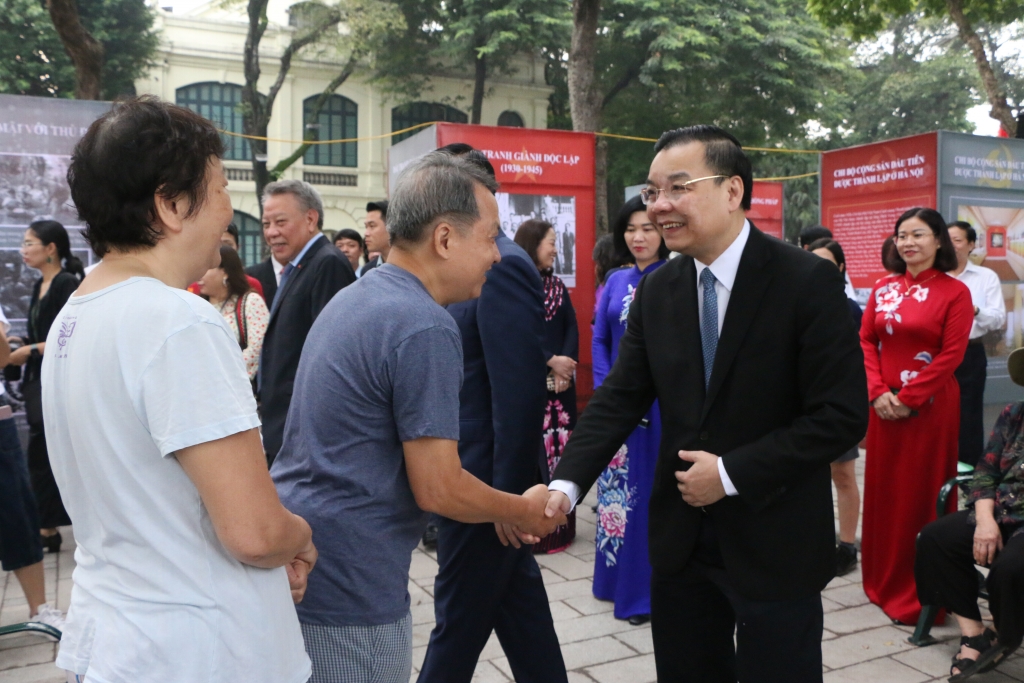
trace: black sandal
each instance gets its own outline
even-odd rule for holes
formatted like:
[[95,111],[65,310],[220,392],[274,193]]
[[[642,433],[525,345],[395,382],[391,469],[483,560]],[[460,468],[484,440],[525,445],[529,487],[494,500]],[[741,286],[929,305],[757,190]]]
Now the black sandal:
[[[977,659],[961,658],[959,651],[952,659],[950,671],[949,683],[954,683],[965,680],[974,675],[981,672],[983,668],[987,671],[996,666],[1007,655],[1007,649],[999,644],[997,635],[990,629],[985,629],[983,634],[969,638],[965,636],[960,637],[960,647],[966,646],[979,652]],[[953,673],[956,669],[960,673]]]

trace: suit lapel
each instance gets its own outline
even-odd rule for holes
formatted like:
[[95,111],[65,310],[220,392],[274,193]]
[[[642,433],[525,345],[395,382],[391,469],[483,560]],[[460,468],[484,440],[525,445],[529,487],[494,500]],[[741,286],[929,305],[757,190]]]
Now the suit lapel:
[[757,312],[772,275],[766,267],[770,259],[767,238],[751,224],[750,235],[741,257],[736,279],[730,296],[721,334],[716,351],[714,364],[702,413],[703,422],[741,346],[746,333]]
[[[283,286],[278,288],[271,306],[270,315],[268,321],[268,328],[276,318],[285,296],[294,288],[295,284],[305,269],[308,264],[319,250],[328,242],[325,239],[318,236],[313,238],[318,241],[311,246],[293,272],[288,277]],[[277,298],[281,299],[280,303]]]

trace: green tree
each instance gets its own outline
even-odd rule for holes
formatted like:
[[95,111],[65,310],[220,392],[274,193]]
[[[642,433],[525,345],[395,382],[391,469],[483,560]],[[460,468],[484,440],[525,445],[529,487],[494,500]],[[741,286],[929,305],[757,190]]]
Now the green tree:
[[[566,63],[553,53],[549,60],[549,81],[556,86],[556,100],[566,94],[571,105],[573,128],[656,138],[664,130],[695,123],[715,123],[734,132],[746,145],[800,147],[806,139],[804,123],[816,112],[824,87],[847,67],[845,51],[807,11],[799,0],[737,0],[685,2],[678,0],[610,0],[604,7],[595,34],[591,85],[582,89],[582,35],[579,11],[574,29],[574,47]],[[650,147],[636,142],[611,139],[598,145],[598,214],[616,209],[622,200],[622,187],[644,181],[650,159]],[[558,102],[551,109],[556,118],[564,107]],[[582,7],[584,0],[577,0],[573,8]],[[567,71],[564,79],[560,73],[563,63]],[[599,231],[608,224],[599,220]]]
[[[38,0],[0,0],[0,92],[39,96],[74,97],[77,86],[75,65],[69,57],[44,5]],[[79,0],[78,11],[82,26],[103,48],[103,58],[97,98],[112,99],[119,95],[133,93],[135,80],[145,74],[150,65],[159,38],[153,30],[153,13],[143,0]]]
[[992,45],[987,46],[983,37],[985,26],[994,27],[1005,26],[1024,17],[1024,0],[809,0],[810,10],[830,26],[844,26],[850,29],[854,38],[869,37],[881,31],[891,19],[919,11],[928,16],[948,18],[955,25],[960,39],[972,55],[984,93],[991,107],[990,116],[1000,121],[1003,128],[1012,136],[1016,131],[1016,122],[998,68],[994,66]]
[[[321,110],[331,95],[348,79],[363,60],[382,45],[385,36],[405,29],[396,7],[386,0],[339,0],[334,4],[307,2],[292,6],[298,26],[278,61],[276,76],[266,96],[258,92],[258,83],[261,73],[260,43],[270,23],[266,13],[268,0],[247,0],[248,31],[243,54],[245,82],[242,90],[241,105],[244,133],[253,137],[249,141],[252,152],[252,166],[257,197],[262,198],[263,188],[304,155],[310,145],[306,143],[298,146],[292,153],[268,169],[267,144],[265,139],[278,94],[286,79],[294,59],[303,54],[314,53],[319,58],[339,65],[338,71],[317,99],[306,123],[317,123]],[[306,126],[303,140],[316,141],[316,129]]]

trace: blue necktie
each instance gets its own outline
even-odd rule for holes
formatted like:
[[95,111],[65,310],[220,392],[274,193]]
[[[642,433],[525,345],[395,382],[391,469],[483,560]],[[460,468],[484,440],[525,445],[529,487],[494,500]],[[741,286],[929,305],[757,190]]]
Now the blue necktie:
[[700,279],[703,290],[701,329],[701,340],[704,364],[705,387],[707,390],[712,372],[719,337],[718,330],[718,301],[715,286],[716,279],[710,268],[706,268],[701,272]]
[[288,279],[291,273],[295,270],[295,266],[291,262],[284,267],[281,278],[272,303],[270,313],[272,314],[278,306],[282,297],[281,295]]

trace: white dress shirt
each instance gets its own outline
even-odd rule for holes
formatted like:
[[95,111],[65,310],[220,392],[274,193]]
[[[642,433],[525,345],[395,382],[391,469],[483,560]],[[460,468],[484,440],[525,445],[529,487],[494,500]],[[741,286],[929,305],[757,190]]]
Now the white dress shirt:
[[971,340],[979,338],[987,332],[1001,329],[1006,323],[1006,310],[999,277],[993,270],[968,261],[964,270],[955,277],[966,285],[970,291],[973,305],[978,308],[978,313],[974,318],[970,336]]
[[278,286],[280,286],[280,282],[285,268],[287,264],[283,264],[278,261],[271,254],[270,258],[275,276],[276,280]]
[[[702,301],[703,291],[700,276],[704,269],[710,268],[716,279],[715,286],[717,297],[718,316],[717,325],[720,337],[726,312],[737,274],[742,254],[750,235],[750,222],[745,221],[741,231],[729,247],[714,261],[707,265],[695,259],[696,272],[697,302]],[[573,482],[566,480],[554,480],[549,485],[549,490],[560,491],[568,497],[574,507],[581,494],[580,487]],[[736,496],[738,492],[725,469],[723,460],[718,458],[718,469],[723,486],[727,496]],[[698,306],[699,320],[703,321],[703,306]]]

